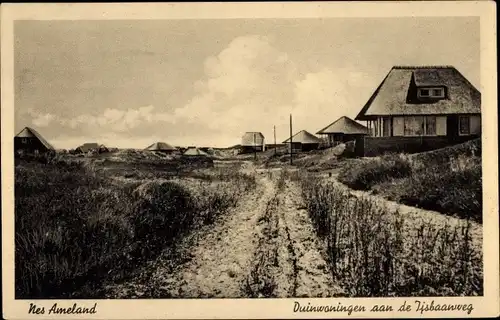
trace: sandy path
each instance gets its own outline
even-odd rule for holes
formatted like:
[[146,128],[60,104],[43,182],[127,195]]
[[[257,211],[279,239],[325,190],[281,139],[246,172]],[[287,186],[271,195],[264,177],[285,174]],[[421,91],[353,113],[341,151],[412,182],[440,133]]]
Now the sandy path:
[[342,290],[334,284],[328,267],[322,255],[322,248],[301,199],[301,191],[296,183],[287,179],[280,179],[282,173],[280,169],[258,169],[250,162],[244,162],[241,170],[246,173],[256,175],[257,187],[242,198],[237,206],[229,210],[220,220],[209,226],[205,226],[180,244],[182,250],[180,262],[175,262],[166,254],[162,254],[142,270],[139,276],[119,284],[115,284],[107,288],[107,296],[115,298],[215,298],[286,297],[324,297],[345,296]]
[[251,267],[252,254],[256,250],[258,235],[255,227],[260,216],[265,209],[265,205],[274,194],[274,185],[266,177],[261,177],[258,182],[258,186],[252,193],[247,195],[238,206],[227,213],[228,219],[222,223],[214,225],[210,232],[200,237],[193,247],[190,253],[192,257],[186,264],[177,267],[172,274],[159,266],[153,276],[153,282],[155,286],[159,286],[166,295],[171,297],[208,298],[235,298],[245,296],[242,292],[242,284]]

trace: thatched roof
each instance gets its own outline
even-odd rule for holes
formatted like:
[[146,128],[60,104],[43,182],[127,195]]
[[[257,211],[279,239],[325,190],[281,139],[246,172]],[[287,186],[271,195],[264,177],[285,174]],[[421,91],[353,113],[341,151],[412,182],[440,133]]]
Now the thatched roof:
[[264,135],[260,132],[246,132],[243,136],[241,145],[244,146],[264,145]]
[[84,144],[76,148],[76,150],[78,150],[84,152],[84,153],[92,150],[103,149],[108,149],[104,145],[96,143],[84,143]]
[[210,155],[203,151],[198,148],[193,147],[189,147],[183,154],[185,156],[208,156]]
[[144,149],[144,150],[149,151],[175,151],[176,149],[176,148],[166,143],[162,142],[156,142]]
[[[458,70],[451,66],[395,66],[389,72],[357,116],[355,120],[369,120],[372,116],[399,115],[440,114],[479,114],[481,111],[481,97],[480,93]],[[447,92],[447,98],[434,101],[420,101],[416,100],[416,87],[436,86],[445,87]]]
[[[323,141],[322,140],[308,132],[304,130],[302,130],[294,135],[293,137],[292,135],[292,142],[294,143],[311,144],[315,144],[320,143]],[[282,142],[284,143],[288,143],[290,142],[290,138],[289,138]]]
[[43,136],[34,129],[29,127],[26,127],[18,133],[15,137],[22,138],[35,138],[39,140],[47,149],[51,150],[55,150],[53,146],[46,140],[43,137]]
[[331,134],[335,133],[352,134],[368,134],[368,129],[364,126],[349,118],[350,117],[343,116],[319,131],[318,130],[317,134]]

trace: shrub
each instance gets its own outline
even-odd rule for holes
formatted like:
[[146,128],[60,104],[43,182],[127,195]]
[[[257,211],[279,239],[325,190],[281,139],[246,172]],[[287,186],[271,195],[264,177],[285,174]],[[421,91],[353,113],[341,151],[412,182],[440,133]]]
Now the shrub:
[[482,222],[482,171],[480,163],[474,166],[455,171],[442,166],[438,166],[422,169],[404,180],[397,188],[386,188],[386,192],[396,194],[397,200],[408,205],[416,206],[449,214],[455,214],[464,218],[471,218],[479,222]]
[[381,182],[386,181],[392,178],[400,178],[410,175],[412,170],[410,162],[405,158],[396,154],[388,154],[376,159],[371,160],[364,162],[358,162],[352,163],[340,171],[338,178],[340,181],[352,188],[362,190],[368,190],[373,186]]
[[170,182],[164,182],[150,181],[141,185],[132,192],[135,210],[131,218],[132,224],[134,225],[135,237],[141,244],[142,249],[140,255],[146,254],[145,250],[154,251],[159,247],[169,244],[178,236],[189,230],[196,214],[195,207],[190,194],[183,188],[177,184]]

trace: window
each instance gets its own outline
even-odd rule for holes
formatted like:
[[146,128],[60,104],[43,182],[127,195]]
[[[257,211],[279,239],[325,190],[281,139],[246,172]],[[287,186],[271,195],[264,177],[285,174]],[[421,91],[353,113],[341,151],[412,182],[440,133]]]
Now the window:
[[388,137],[392,135],[391,134],[392,122],[390,117],[384,117],[383,120],[383,135],[384,137]]
[[372,127],[372,136],[379,136],[379,130],[378,121],[376,120],[374,121],[372,121],[373,126]]
[[407,136],[419,136],[423,135],[424,129],[424,117],[422,116],[410,116],[404,118],[404,135]]
[[459,119],[459,134],[462,135],[466,135],[470,134],[470,118],[467,116],[460,116]]
[[427,135],[432,136],[436,135],[436,116],[409,116],[404,118],[404,136],[420,136]]
[[445,98],[445,92],[444,88],[421,88],[419,89],[418,90],[418,97],[421,98],[425,98],[440,99]]
[[428,116],[426,117],[425,118],[425,134],[428,135],[436,135],[436,117],[434,116]]
[[419,95],[422,97],[428,97],[430,96],[429,91],[428,89],[420,89]]
[[432,89],[432,93],[431,96],[437,98],[444,98],[444,89],[440,88],[436,89]]

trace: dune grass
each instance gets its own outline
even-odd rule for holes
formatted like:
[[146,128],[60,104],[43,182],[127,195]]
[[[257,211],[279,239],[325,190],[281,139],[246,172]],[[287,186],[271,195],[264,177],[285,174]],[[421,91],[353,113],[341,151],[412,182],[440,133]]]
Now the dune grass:
[[349,296],[356,297],[482,295],[483,289],[482,259],[480,246],[474,244],[471,234],[471,222],[453,224],[437,224],[431,221],[417,220],[390,210],[368,199],[354,197],[334,183],[326,183],[317,178],[309,176],[301,176],[303,195],[307,208],[317,232],[327,248],[326,253],[333,276],[347,291]]
[[[103,280],[120,277],[157,254],[166,247],[174,246],[177,240],[201,225],[211,223],[235,203],[245,190],[254,186],[255,181],[235,173],[217,176],[197,185],[196,189],[183,187],[182,183],[159,180],[152,180],[121,184],[113,183],[90,163],[59,162],[55,164],[27,162],[17,164],[15,174],[15,219],[16,265],[15,278],[16,298],[61,298],[92,297],[97,294],[95,289]],[[221,188],[219,183],[214,183],[218,178],[235,186]]]

